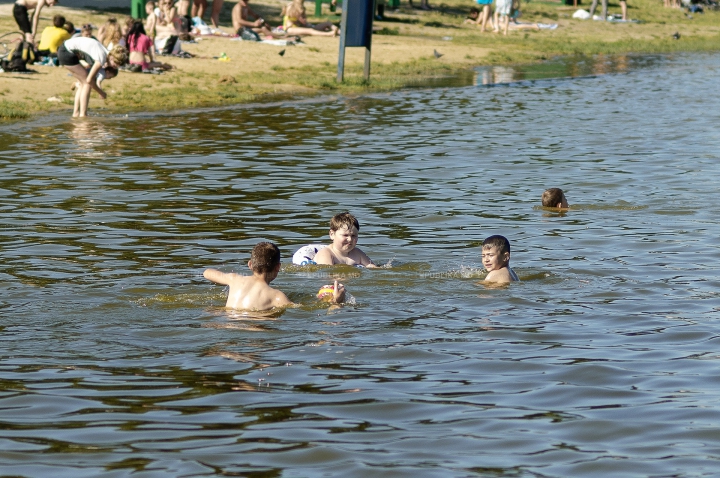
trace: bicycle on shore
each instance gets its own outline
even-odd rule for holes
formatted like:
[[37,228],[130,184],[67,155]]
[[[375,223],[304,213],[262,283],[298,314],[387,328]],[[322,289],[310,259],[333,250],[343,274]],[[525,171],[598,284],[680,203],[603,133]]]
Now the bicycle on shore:
[[6,59],[16,48],[25,38],[24,33],[20,32],[11,32],[0,35],[0,60]]

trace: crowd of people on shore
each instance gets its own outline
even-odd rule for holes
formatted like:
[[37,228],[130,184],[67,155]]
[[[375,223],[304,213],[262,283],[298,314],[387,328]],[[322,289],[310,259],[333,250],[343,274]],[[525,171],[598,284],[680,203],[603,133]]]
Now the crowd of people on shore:
[[[96,32],[92,24],[85,24],[79,29],[62,15],[53,15],[52,24],[43,29],[37,41],[40,24],[40,12],[57,4],[58,0],[16,0],[12,13],[25,39],[17,49],[18,64],[4,63],[4,68],[9,71],[26,71],[26,64],[37,62],[42,65],[66,67],[75,78],[72,88],[75,92],[73,117],[86,117],[90,94],[94,89],[103,100],[106,96],[101,82],[116,76],[120,67],[132,72],[157,72],[174,68],[170,64],[158,61],[157,54],[179,57],[192,57],[181,49],[181,41],[193,41],[193,35],[212,34],[230,35],[207,27],[202,18],[207,4],[206,0],[195,1],[191,7],[190,0],[150,0],[145,4],[145,21],[129,17],[122,21],[110,17]],[[268,39],[288,38],[298,42],[302,36],[338,36],[338,26],[330,22],[312,24],[308,21],[303,0],[291,0],[282,10],[283,23],[273,28],[249,6],[249,0],[239,0],[231,12],[234,34],[245,40],[258,41]],[[215,1],[212,8],[211,23],[218,29],[220,2]],[[197,15],[191,18],[187,12]]]

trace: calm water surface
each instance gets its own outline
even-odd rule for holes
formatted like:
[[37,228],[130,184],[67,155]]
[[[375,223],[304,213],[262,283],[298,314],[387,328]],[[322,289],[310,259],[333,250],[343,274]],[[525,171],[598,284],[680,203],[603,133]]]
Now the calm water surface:
[[[579,79],[545,79],[499,70],[478,70],[474,83],[508,82],[507,86],[464,86],[180,114],[97,117],[82,122],[57,117],[3,127],[0,136],[0,475],[67,477],[125,476],[394,477],[716,476],[720,471],[720,224],[719,55],[690,55],[648,60],[643,68],[620,68],[616,58],[610,75],[594,66]],[[254,319],[223,309],[225,290],[201,278],[206,266],[244,273],[251,247],[262,239],[280,244],[285,262],[276,284],[301,306],[273,319]],[[299,268],[288,264],[291,253],[305,243],[325,241],[329,216],[347,208],[361,219],[360,245],[377,263],[393,263],[390,270]],[[512,242],[512,264],[523,282],[500,288],[481,287],[480,244],[490,234],[505,234]],[[313,299],[318,287],[340,275],[356,303],[330,313]],[[563,215],[537,208],[542,191],[551,185],[564,188],[573,210]]]

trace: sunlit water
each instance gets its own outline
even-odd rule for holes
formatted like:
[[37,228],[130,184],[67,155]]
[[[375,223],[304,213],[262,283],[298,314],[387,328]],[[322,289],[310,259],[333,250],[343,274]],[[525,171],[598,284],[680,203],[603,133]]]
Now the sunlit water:
[[[473,82],[504,75],[509,85],[441,88],[180,114],[100,117],[74,122],[62,116],[3,126],[0,135],[0,279],[0,474],[55,477],[136,476],[366,477],[565,476],[711,476],[720,470],[720,224],[719,55],[654,58],[642,67],[582,73],[583,78],[545,80],[480,69]],[[273,319],[253,319],[223,309],[225,290],[201,277],[206,266],[245,273],[251,247],[260,240],[274,240],[283,250],[284,268],[274,284],[303,306]],[[382,270],[303,268],[288,265],[293,250],[306,243],[326,241],[329,216],[348,209],[361,220],[360,247],[378,263],[394,265]],[[480,243],[491,234],[505,234],[512,243],[512,265],[523,281],[501,289],[481,286]],[[339,274],[357,303],[330,313],[313,299],[318,288]],[[563,215],[538,209],[541,192],[550,185],[564,188],[573,210]]]

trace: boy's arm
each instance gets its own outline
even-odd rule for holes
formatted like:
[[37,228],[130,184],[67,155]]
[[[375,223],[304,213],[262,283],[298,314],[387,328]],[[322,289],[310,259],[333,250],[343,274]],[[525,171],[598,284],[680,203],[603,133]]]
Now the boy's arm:
[[33,38],[36,34],[40,16],[40,12],[42,8],[45,4],[45,0],[39,0],[36,6],[33,14],[32,25],[32,32]]
[[374,264],[374,262],[361,250],[357,248],[356,249],[359,254],[360,261],[358,261],[358,263],[365,267],[370,268],[377,268],[378,266]]
[[210,269],[205,270],[203,274],[204,277],[209,280],[216,283],[225,285],[229,285],[231,281],[233,274],[224,273],[215,269]]
[[102,64],[96,61],[92,66],[89,72],[88,72],[86,80],[92,89],[96,90],[101,97],[101,98],[106,99],[106,94],[100,87],[96,80],[97,80],[97,75],[99,71],[102,67]]
[[291,301],[290,301],[284,293],[280,291],[276,291],[278,292],[273,300],[273,308],[286,307],[296,305]]

